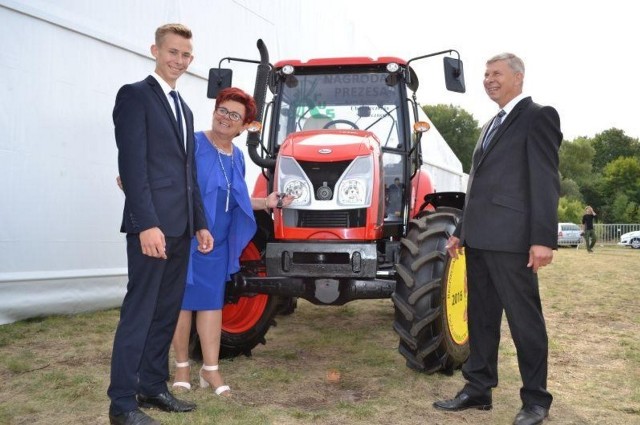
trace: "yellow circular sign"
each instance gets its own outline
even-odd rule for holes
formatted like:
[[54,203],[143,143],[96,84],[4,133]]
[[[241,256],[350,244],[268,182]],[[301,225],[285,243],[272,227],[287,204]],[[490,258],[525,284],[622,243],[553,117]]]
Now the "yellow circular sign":
[[464,254],[459,253],[458,258],[450,260],[447,272],[446,281],[446,297],[445,304],[447,321],[450,335],[455,343],[461,345],[465,344],[468,339],[467,297],[468,295],[466,275],[466,266]]

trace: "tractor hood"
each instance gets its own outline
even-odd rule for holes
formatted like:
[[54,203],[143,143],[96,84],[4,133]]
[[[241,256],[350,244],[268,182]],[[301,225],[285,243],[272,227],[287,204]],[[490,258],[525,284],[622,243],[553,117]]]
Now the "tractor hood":
[[380,144],[378,140],[373,133],[361,130],[319,130],[315,131],[305,131],[293,133],[285,140],[280,149],[280,155],[289,156],[304,161],[328,162],[349,160],[359,156],[369,155],[373,152],[378,152]]

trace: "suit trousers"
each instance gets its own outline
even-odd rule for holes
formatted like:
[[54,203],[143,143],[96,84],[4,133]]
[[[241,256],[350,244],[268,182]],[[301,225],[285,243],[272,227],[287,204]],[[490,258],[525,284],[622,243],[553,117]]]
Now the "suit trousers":
[[108,390],[108,394],[111,400],[110,413],[117,415],[137,408],[136,394],[140,393],[153,396],[167,391],[166,382],[169,378],[168,358],[170,346],[181,306],[185,286],[190,243],[190,238],[186,233],[181,237],[165,237],[167,259],[157,259],[143,254],[138,234],[127,234],[127,247],[129,274],[129,280],[125,297],[121,308],[120,319],[115,335],[111,365],[111,383]]
[[547,371],[548,341],[539,292],[537,275],[527,266],[529,253],[513,253],[483,250],[465,247],[466,257],[468,293],[468,313],[470,356],[462,369],[463,375],[467,381],[464,391],[473,396],[491,396],[491,389],[498,385],[498,352],[500,340],[502,315],[504,310],[516,349],[519,368],[523,385],[520,391],[520,396],[524,405],[533,404],[549,408],[553,397],[547,390]]

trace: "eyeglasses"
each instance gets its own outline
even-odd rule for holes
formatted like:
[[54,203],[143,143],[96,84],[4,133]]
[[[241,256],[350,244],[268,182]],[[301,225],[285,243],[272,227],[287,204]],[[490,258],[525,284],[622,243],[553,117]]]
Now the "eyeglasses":
[[219,107],[215,109],[215,113],[220,116],[223,117],[228,117],[230,120],[235,121],[241,121],[243,118],[239,113],[230,111],[227,109],[223,107]]

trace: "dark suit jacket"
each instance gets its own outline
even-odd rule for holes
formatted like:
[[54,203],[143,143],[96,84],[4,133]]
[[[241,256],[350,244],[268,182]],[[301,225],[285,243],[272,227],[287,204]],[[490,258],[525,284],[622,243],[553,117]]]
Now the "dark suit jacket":
[[463,218],[454,235],[460,238],[462,244],[479,249],[519,253],[527,253],[531,245],[540,245],[557,248],[557,210],[559,194],[558,151],[562,138],[558,113],[554,108],[535,104],[529,96],[516,104],[498,130],[484,153],[482,149],[482,141],[490,123],[485,124],[475,149],[469,178]]
[[118,153],[119,171],[126,196],[121,231],[134,234],[153,227],[159,227],[166,236],[182,236],[188,228],[190,236],[197,230],[207,228],[200,192],[197,185],[193,152],[194,146],[193,114],[186,104],[181,100],[186,122],[186,151],[178,130],[177,122],[164,92],[155,78],[150,76],[143,81],[123,86],[117,94],[113,115]]

